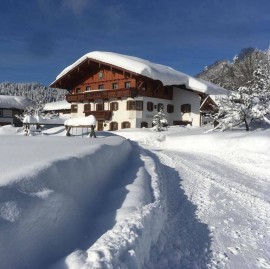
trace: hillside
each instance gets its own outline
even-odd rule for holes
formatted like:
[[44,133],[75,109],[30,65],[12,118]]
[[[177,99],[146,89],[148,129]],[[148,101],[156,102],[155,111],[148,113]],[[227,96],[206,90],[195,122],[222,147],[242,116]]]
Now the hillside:
[[207,80],[221,86],[229,90],[236,90],[240,87],[248,87],[253,80],[254,79],[253,74],[258,69],[264,70],[266,74],[270,72],[270,50],[262,51],[257,49],[251,48],[242,49],[240,53],[234,57],[232,61],[226,60],[220,60],[206,67],[203,71],[195,76],[202,79]]
[[203,71],[196,75],[197,78],[200,78],[214,83],[219,85],[222,84],[222,78],[223,80],[225,75],[227,74],[230,67],[230,62],[226,60],[219,60],[214,63],[209,65],[210,66],[205,67]]

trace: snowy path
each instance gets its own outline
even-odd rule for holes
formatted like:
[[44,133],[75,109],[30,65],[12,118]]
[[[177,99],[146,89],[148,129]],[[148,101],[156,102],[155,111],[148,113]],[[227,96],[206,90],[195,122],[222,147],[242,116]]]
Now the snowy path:
[[148,148],[158,157],[162,167],[163,175],[168,181],[167,187],[168,219],[166,226],[157,243],[152,249],[149,263],[146,268],[251,268],[270,268],[270,206],[265,193],[269,188],[269,184],[266,180],[255,178],[244,171],[224,163],[224,161],[213,156],[199,153],[190,153]]

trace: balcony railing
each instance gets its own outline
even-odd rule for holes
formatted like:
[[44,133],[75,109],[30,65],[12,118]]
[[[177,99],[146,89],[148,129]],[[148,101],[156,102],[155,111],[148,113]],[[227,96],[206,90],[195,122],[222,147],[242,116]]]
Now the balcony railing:
[[138,92],[139,91],[135,88],[127,88],[129,89],[123,88],[125,89],[107,90],[97,90],[88,92],[71,94],[67,94],[66,96],[66,100],[71,103],[72,102],[95,101],[93,100],[100,99],[118,98],[127,97],[131,97],[133,98],[137,96]]
[[85,116],[87,116],[92,115],[96,117],[96,119],[101,120],[110,120],[112,115],[112,111],[108,110],[103,110],[101,111],[83,111],[85,112]]

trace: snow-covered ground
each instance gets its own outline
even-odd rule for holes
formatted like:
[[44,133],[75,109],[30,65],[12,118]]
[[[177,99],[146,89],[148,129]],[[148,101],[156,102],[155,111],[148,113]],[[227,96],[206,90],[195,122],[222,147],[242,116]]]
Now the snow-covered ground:
[[45,131],[40,135],[24,136],[11,126],[0,127],[1,168],[0,185],[0,258],[1,268],[9,269],[40,268],[60,269],[99,268],[243,268],[270,268],[270,153],[270,129],[250,132],[238,131],[219,133],[206,133],[203,128],[174,127],[162,132],[154,132],[148,129],[132,129],[114,132],[97,132],[97,139],[79,135],[78,130],[74,131],[74,137],[65,137],[65,130],[59,127]]

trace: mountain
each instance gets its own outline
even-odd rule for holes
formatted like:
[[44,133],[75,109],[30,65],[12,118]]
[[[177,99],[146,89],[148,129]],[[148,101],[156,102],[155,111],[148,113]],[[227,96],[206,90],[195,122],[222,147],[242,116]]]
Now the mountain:
[[256,49],[252,48],[244,48],[238,55],[234,56],[232,62],[225,60],[220,60],[206,67],[203,71],[196,75],[196,77],[212,82],[225,88],[231,90],[236,90],[240,87],[247,87],[251,84],[254,79],[253,73],[260,69],[265,71],[263,72],[267,74],[270,70],[269,52]]
[[230,62],[226,60],[219,60],[214,63],[206,67],[205,67],[203,71],[196,75],[197,78],[200,78],[205,80],[210,81],[214,83],[219,85],[222,84],[222,78],[228,71],[230,67]]

